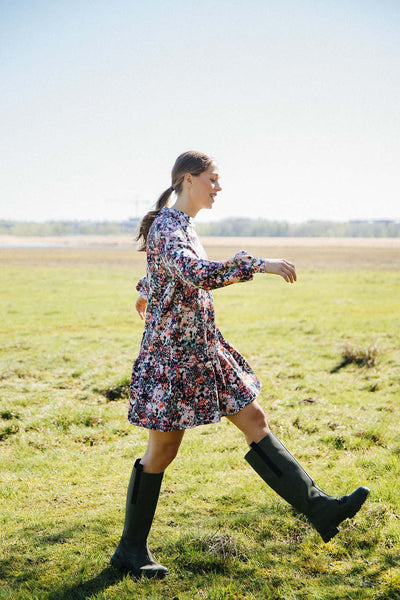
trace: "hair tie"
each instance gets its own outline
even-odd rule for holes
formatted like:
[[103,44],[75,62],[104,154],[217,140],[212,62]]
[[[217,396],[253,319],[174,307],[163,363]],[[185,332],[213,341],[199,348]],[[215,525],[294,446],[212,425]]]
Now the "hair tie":
[[171,185],[170,188],[172,191],[175,191],[174,187]]

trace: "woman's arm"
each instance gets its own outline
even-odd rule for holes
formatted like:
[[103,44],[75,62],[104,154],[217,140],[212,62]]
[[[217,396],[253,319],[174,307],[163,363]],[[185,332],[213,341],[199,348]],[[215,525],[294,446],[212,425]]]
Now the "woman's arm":
[[179,278],[188,284],[206,289],[214,289],[226,286],[238,282],[252,280],[255,273],[262,273],[269,272],[279,274],[288,281],[295,281],[294,265],[285,261],[278,259],[255,258],[243,249],[227,261],[219,262],[199,258],[189,243],[184,232],[179,229],[166,235],[160,234],[161,255],[166,266],[172,275]]

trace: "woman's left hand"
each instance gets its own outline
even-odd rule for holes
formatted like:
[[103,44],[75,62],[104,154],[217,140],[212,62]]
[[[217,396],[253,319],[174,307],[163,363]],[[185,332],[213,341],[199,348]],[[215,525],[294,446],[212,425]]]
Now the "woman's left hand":
[[135,307],[139,315],[142,320],[145,318],[146,309],[147,305],[147,299],[140,295],[136,301]]

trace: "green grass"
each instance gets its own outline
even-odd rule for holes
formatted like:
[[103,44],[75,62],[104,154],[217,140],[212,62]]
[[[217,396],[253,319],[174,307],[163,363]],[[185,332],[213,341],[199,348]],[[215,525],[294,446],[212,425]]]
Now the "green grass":
[[[132,599],[205,600],[269,599],[273,600],[400,599],[400,455],[399,412],[400,316],[398,293],[400,277],[397,271],[362,268],[340,269],[336,262],[299,271],[299,282],[292,286],[275,277],[257,275],[253,281],[214,291],[217,323],[225,336],[250,362],[264,384],[260,398],[274,431],[328,493],[341,494],[365,484],[373,490],[365,506],[355,518],[341,525],[341,533],[325,545],[311,527],[259,479],[243,459],[247,447],[239,431],[227,421],[187,431],[178,457],[167,470],[150,542],[154,556],[171,570],[164,581],[138,581],[119,573],[107,565],[122,530],[126,488],[134,459],[145,451],[146,431],[130,426],[127,420],[127,399],[121,397],[141,340],[143,324],[134,312],[135,282],[143,272],[143,256],[131,250],[93,250],[41,250],[1,251],[2,268],[0,387],[1,517],[0,598],[6,600]],[[376,365],[371,367],[350,363],[340,368],[345,347],[376,348]]]

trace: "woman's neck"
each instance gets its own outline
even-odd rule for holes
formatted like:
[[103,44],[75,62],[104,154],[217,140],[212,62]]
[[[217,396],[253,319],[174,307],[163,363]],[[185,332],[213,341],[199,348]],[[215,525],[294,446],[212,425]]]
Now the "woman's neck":
[[194,218],[199,211],[200,209],[194,206],[192,202],[191,202],[189,198],[185,197],[178,196],[175,203],[169,208],[171,208],[179,210],[185,213]]

